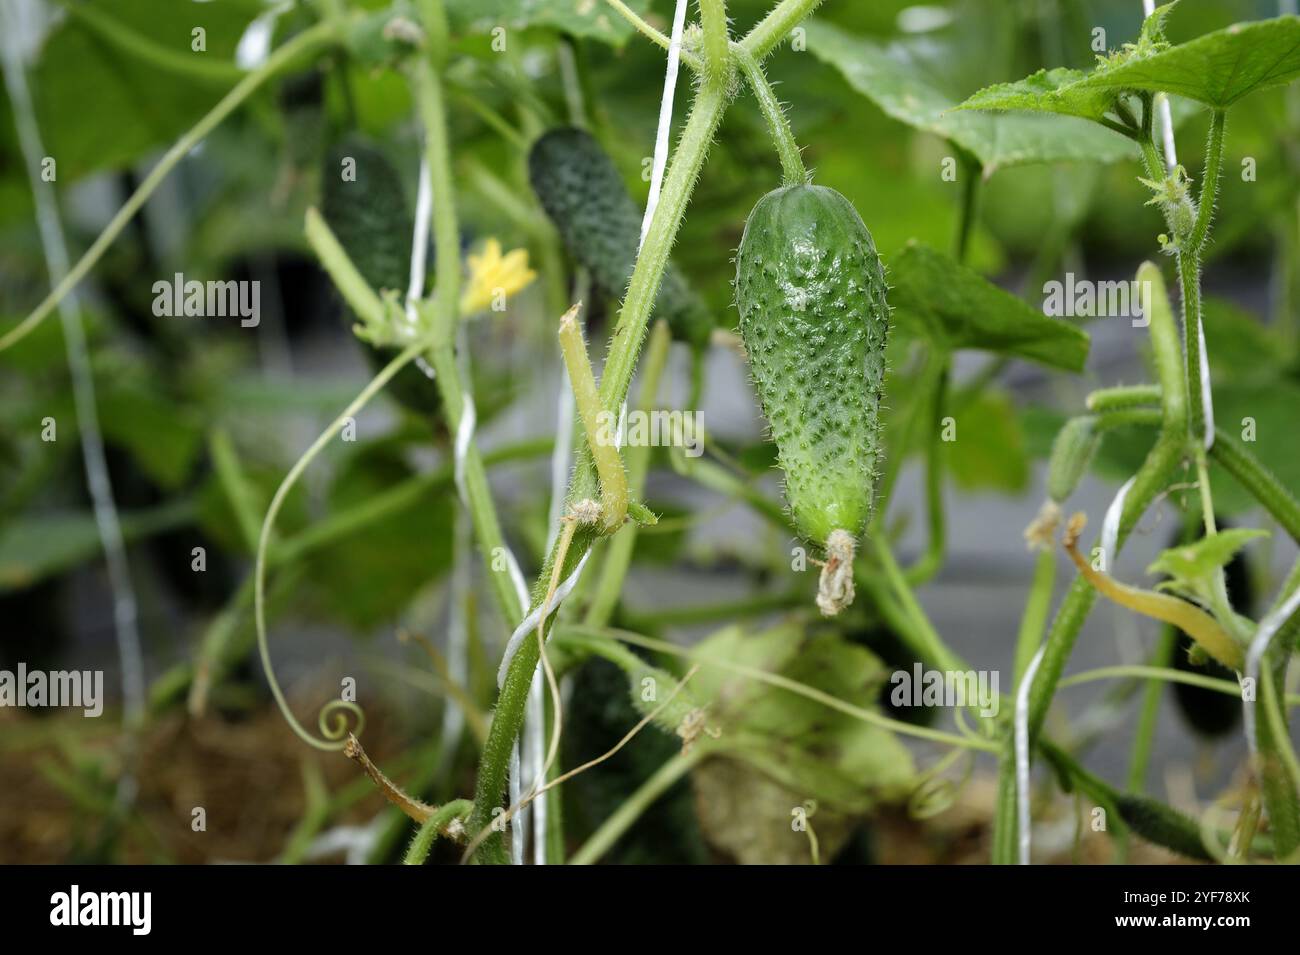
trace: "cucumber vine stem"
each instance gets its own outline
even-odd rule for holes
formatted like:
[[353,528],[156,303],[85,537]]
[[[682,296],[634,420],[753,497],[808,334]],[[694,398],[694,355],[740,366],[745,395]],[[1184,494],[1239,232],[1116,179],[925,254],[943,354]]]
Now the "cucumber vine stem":
[[[417,59],[411,67],[410,84],[425,131],[425,150],[433,198],[433,224],[435,243],[435,290],[432,343],[426,355],[433,366],[448,428],[454,433],[459,429],[467,401],[453,349],[458,314],[460,277],[459,236],[449,148],[446,111],[440,76],[431,57]],[[486,565],[498,610],[512,626],[525,612],[508,572],[496,569],[494,557],[505,551],[505,542],[476,441],[470,440],[464,463],[465,492],[476,537]],[[442,10],[441,0],[428,0],[424,6],[434,8],[430,14],[436,21]]]
[[602,517],[606,530],[611,531],[621,526],[627,514],[628,500],[628,479],[612,429],[603,426],[598,393],[583,334],[575,318],[582,304],[578,302],[562,316],[559,326],[559,341],[579,415],[600,480]]
[[787,38],[793,30],[821,4],[822,0],[782,0],[768,15],[751,29],[741,42],[749,53],[761,62],[773,49]]
[[[601,565],[601,574],[584,619],[588,625],[604,625],[609,621],[618,602],[638,533],[638,526],[633,522],[610,542]],[[671,344],[670,330],[666,322],[658,320],[648,340],[641,379],[639,410],[646,413],[652,411]],[[635,445],[626,450],[628,491],[639,499],[643,495],[652,449],[645,445]]]
[[727,20],[725,0],[698,0],[700,14],[706,69],[713,80],[720,81],[724,79],[730,67]]
[[[660,198],[635,265],[604,368],[599,393],[603,409],[617,415],[630,384],[660,280],[692,190],[730,97],[729,84],[705,78],[696,92],[689,115],[668,167]],[[511,748],[519,731],[531,677],[538,660],[536,641],[523,641],[511,661],[500,689],[493,723],[480,760],[471,830],[476,832],[492,822],[492,813],[505,786]],[[575,472],[570,491],[570,504],[592,495],[594,462],[587,444],[578,445]],[[595,538],[589,530],[575,534],[561,578],[573,572]],[[500,836],[495,832],[480,848],[477,856],[488,861],[503,861]],[[539,581],[549,580],[557,554],[553,549],[543,568]]]
[[731,48],[733,57],[739,65],[766,121],[780,160],[783,172],[783,184],[787,186],[806,184],[809,178],[783,106],[779,101],[765,75],[761,65],[742,43],[732,43]]

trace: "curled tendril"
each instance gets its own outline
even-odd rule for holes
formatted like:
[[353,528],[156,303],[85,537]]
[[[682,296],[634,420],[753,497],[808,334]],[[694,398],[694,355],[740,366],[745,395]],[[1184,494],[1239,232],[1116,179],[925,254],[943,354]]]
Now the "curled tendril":
[[[321,707],[318,717],[318,726],[321,734],[326,740],[346,742],[348,735],[360,736],[365,726],[365,715],[361,707],[354,702],[337,699],[328,702]],[[350,729],[349,722],[355,724]],[[351,720],[345,713],[351,716]]]
[[432,338],[425,338],[411,344],[384,367],[316,440],[292,467],[274,494],[263,522],[256,554],[254,573],[254,618],[260,656],[268,683],[278,707],[295,735],[314,748],[325,751],[343,751],[347,744],[347,719],[339,710],[347,710],[357,721],[355,733],[359,734],[364,724],[364,714],[356,703],[336,699],[324,705],[320,712],[318,725],[323,738],[319,738],[306,729],[292,713],[271,663],[266,620],[265,584],[267,556],[276,519],[287,496],[304,471],[335,435],[402,369],[432,344]]
[[[974,763],[973,756],[969,751],[953,749],[923,775],[919,783],[909,796],[906,810],[910,818],[919,820],[932,818],[951,808],[971,778]],[[951,766],[965,756],[965,765],[960,780],[954,780],[944,775]]]

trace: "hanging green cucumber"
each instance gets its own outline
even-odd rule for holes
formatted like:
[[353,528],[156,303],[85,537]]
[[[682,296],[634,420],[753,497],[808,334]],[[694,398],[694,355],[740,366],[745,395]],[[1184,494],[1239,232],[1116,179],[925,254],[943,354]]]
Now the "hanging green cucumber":
[[[387,288],[404,294],[408,284],[414,222],[397,169],[373,142],[351,134],[328,151],[322,176],[322,215],[364,279],[378,294]],[[433,379],[413,363],[402,369],[389,384],[388,391],[407,408],[422,414],[437,414],[441,407],[439,391]],[[393,355],[366,342],[360,342],[375,372],[390,361]]]
[[[579,128],[558,128],[543,135],[532,146],[528,159],[530,181],[536,194],[572,257],[590,273],[594,285],[609,301],[622,301],[634,268],[639,245],[642,212],[630,194],[616,166],[595,138]],[[701,349],[707,344],[714,322],[704,302],[690,287],[671,262],[664,271],[656,299],[653,316],[667,320],[674,339]]]
[[797,532],[826,551],[817,602],[824,615],[835,615],[853,600],[852,561],[857,542],[871,517],[881,444],[879,416],[889,318],[884,270],[870,234],[851,202],[834,190],[813,185],[789,184],[765,195],[750,212],[737,255],[736,294],[743,340],[785,477],[786,495]]

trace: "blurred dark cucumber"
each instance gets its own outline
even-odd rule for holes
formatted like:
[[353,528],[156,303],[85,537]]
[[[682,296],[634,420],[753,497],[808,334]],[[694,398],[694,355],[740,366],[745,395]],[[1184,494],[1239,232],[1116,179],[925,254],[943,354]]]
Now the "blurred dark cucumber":
[[[1236,732],[1242,717],[1242,705],[1239,698],[1205,688],[1175,683],[1172,688],[1179,713],[1192,731],[1206,739],[1216,739]],[[1232,606],[1238,613],[1251,616],[1254,608],[1255,594],[1248,561],[1243,551],[1238,551],[1225,568],[1226,587]],[[1178,671],[1198,674],[1236,683],[1234,672],[1201,652],[1194,658],[1191,654],[1195,644],[1185,632],[1178,631],[1173,663]],[[1170,543],[1175,546],[1182,541],[1181,536]]]
[[[649,726],[609,758],[571,779],[563,788],[565,832],[580,841],[586,838],[682,748],[679,740]],[[593,656],[574,670],[571,698],[565,713],[563,766],[579,766],[608,752],[642,717],[631,700],[627,673],[611,662]],[[703,864],[709,859],[695,813],[692,783],[689,777],[676,782],[645,811],[602,859],[609,864]]]
[[[410,259],[414,222],[398,170],[376,144],[358,135],[348,135],[327,152],[322,179],[322,215],[364,279],[378,294],[387,289],[404,294],[409,281]],[[436,384],[417,364],[408,365],[392,379],[386,390],[411,411],[430,415],[438,413],[442,404]],[[395,353],[360,341],[375,372],[391,361]],[[350,326],[357,320],[350,310],[344,312]]]
[[[581,129],[565,127],[548,131],[533,144],[528,159],[531,185],[571,256],[590,273],[594,287],[610,302],[622,301],[636,262],[643,213],[629,192],[615,164],[594,137]],[[707,344],[714,321],[704,301],[691,287],[671,262],[665,267],[651,319],[666,318],[674,339],[701,349]]]

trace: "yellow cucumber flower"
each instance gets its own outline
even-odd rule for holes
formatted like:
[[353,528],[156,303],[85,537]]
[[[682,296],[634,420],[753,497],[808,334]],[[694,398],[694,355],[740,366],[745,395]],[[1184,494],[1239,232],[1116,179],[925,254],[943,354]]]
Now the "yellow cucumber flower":
[[512,250],[503,256],[500,242],[493,237],[486,241],[481,255],[468,254],[468,280],[461,297],[460,308],[462,314],[468,316],[488,309],[501,310],[507,298],[517,293],[533,281],[537,274],[529,268],[527,250],[522,248]]

